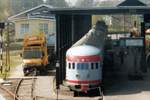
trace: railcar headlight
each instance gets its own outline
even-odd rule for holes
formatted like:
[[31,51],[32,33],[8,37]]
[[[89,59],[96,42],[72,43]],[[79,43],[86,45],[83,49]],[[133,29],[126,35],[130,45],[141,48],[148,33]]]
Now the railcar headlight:
[[77,76],[75,77],[80,78],[80,75],[78,74],[75,75]]

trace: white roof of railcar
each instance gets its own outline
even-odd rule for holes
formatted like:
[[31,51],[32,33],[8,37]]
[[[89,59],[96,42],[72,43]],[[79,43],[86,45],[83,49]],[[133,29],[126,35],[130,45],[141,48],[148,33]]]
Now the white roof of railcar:
[[83,45],[79,46],[73,47],[68,50],[66,54],[68,56],[86,56],[99,55],[101,51],[100,49],[93,46],[87,45]]

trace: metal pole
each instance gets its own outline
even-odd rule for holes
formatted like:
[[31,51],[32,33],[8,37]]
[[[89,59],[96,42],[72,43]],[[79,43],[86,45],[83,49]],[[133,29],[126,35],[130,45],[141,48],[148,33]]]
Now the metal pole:
[[[56,31],[57,35],[56,33],[56,47],[57,51],[56,49],[57,55],[57,61],[59,58],[59,60],[62,58],[60,57],[61,53],[60,50],[61,52],[61,22],[60,15],[57,15],[56,18],[57,19],[56,24],[56,29],[57,27]],[[56,80],[58,76],[59,81],[58,79],[59,83],[62,83],[60,82],[61,80],[60,81],[61,76],[59,76],[60,70],[59,72],[60,68],[61,67],[57,68],[57,63],[58,61],[56,63],[56,74],[59,74],[57,75],[56,76]],[[60,63],[60,61],[58,62]],[[57,80],[56,81],[57,83]],[[56,83],[56,85],[57,85],[57,84]]]
[[9,39],[10,41],[9,34],[10,30],[9,29],[9,25],[10,25],[8,21],[7,28],[7,33],[8,31],[7,36],[7,67],[8,69],[6,70],[10,71],[10,60],[9,47]]
[[3,29],[0,29],[0,70],[2,74],[3,70],[3,52],[2,47],[3,49],[3,44],[2,37]]
[[8,54],[7,53],[8,49],[7,45],[8,47],[8,22],[6,26],[7,26],[7,28],[6,41],[5,45],[6,57],[6,62],[5,66],[6,66],[5,70],[7,73],[8,69]]
[[71,21],[72,21],[71,25],[72,33],[71,31],[72,37],[72,44],[74,44],[74,39],[75,41],[74,36],[75,33],[74,28],[75,28],[74,25],[75,24],[74,19],[74,15],[72,15]]
[[[127,31],[126,30],[126,26],[125,21],[126,17],[124,13],[124,32]],[[125,32],[124,35],[124,37],[126,37],[126,33]]]
[[0,24],[0,68],[1,74],[3,71],[3,29],[5,28],[5,24],[6,23],[2,22]]
[[57,99],[55,100],[59,100],[58,96],[59,92],[58,94],[58,88],[57,90]]
[[57,96],[57,100],[58,100],[58,92],[60,88],[59,85],[60,81],[59,83],[60,79],[59,81],[59,71],[60,65],[58,60],[56,63],[56,84]]
[[5,80],[7,76],[7,72],[10,71],[10,67],[9,58],[9,23],[7,23],[7,32],[6,36],[7,34],[6,38],[5,49],[6,54],[5,65],[5,71],[4,80]]
[[142,26],[141,31],[141,37],[143,37],[143,43],[144,45],[142,49],[143,51],[141,55],[142,55],[142,59],[141,57],[142,63],[141,69],[143,72],[147,72],[147,68],[145,64],[146,62],[146,48],[145,35],[146,35],[145,32],[145,23],[143,23],[145,22],[141,23],[141,28]]

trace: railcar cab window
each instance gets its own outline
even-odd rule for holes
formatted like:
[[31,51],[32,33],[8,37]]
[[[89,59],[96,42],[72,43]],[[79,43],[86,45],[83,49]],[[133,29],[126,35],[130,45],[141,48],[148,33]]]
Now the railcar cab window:
[[89,69],[89,65],[90,64],[86,63],[83,65],[85,66],[85,70],[88,70]]
[[70,69],[72,69],[70,68],[75,69],[75,63],[68,63],[68,68]]
[[68,63],[68,68],[71,69],[71,63]]
[[91,69],[94,69],[94,63],[91,63]]
[[80,70],[88,70],[89,68],[89,64],[87,63],[77,63],[77,69]]
[[72,69],[75,69],[75,63],[72,63]]
[[99,67],[99,63],[97,62],[95,63],[91,63],[91,68],[92,70],[100,68]]
[[81,65],[80,63],[77,63],[77,69],[80,69]]
[[97,69],[98,69],[98,65],[100,64],[96,63],[95,62],[96,68]]

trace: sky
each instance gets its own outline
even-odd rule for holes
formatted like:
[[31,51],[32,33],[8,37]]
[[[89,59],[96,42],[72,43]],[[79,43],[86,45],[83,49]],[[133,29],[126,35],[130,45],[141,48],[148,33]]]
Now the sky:
[[48,0],[43,0],[43,2],[46,2]]
[[68,2],[72,5],[74,5],[75,4],[77,0],[65,0]]
[[[65,0],[68,2],[72,5],[76,5],[75,4],[77,0]],[[94,0],[97,1],[107,1],[105,0]]]

